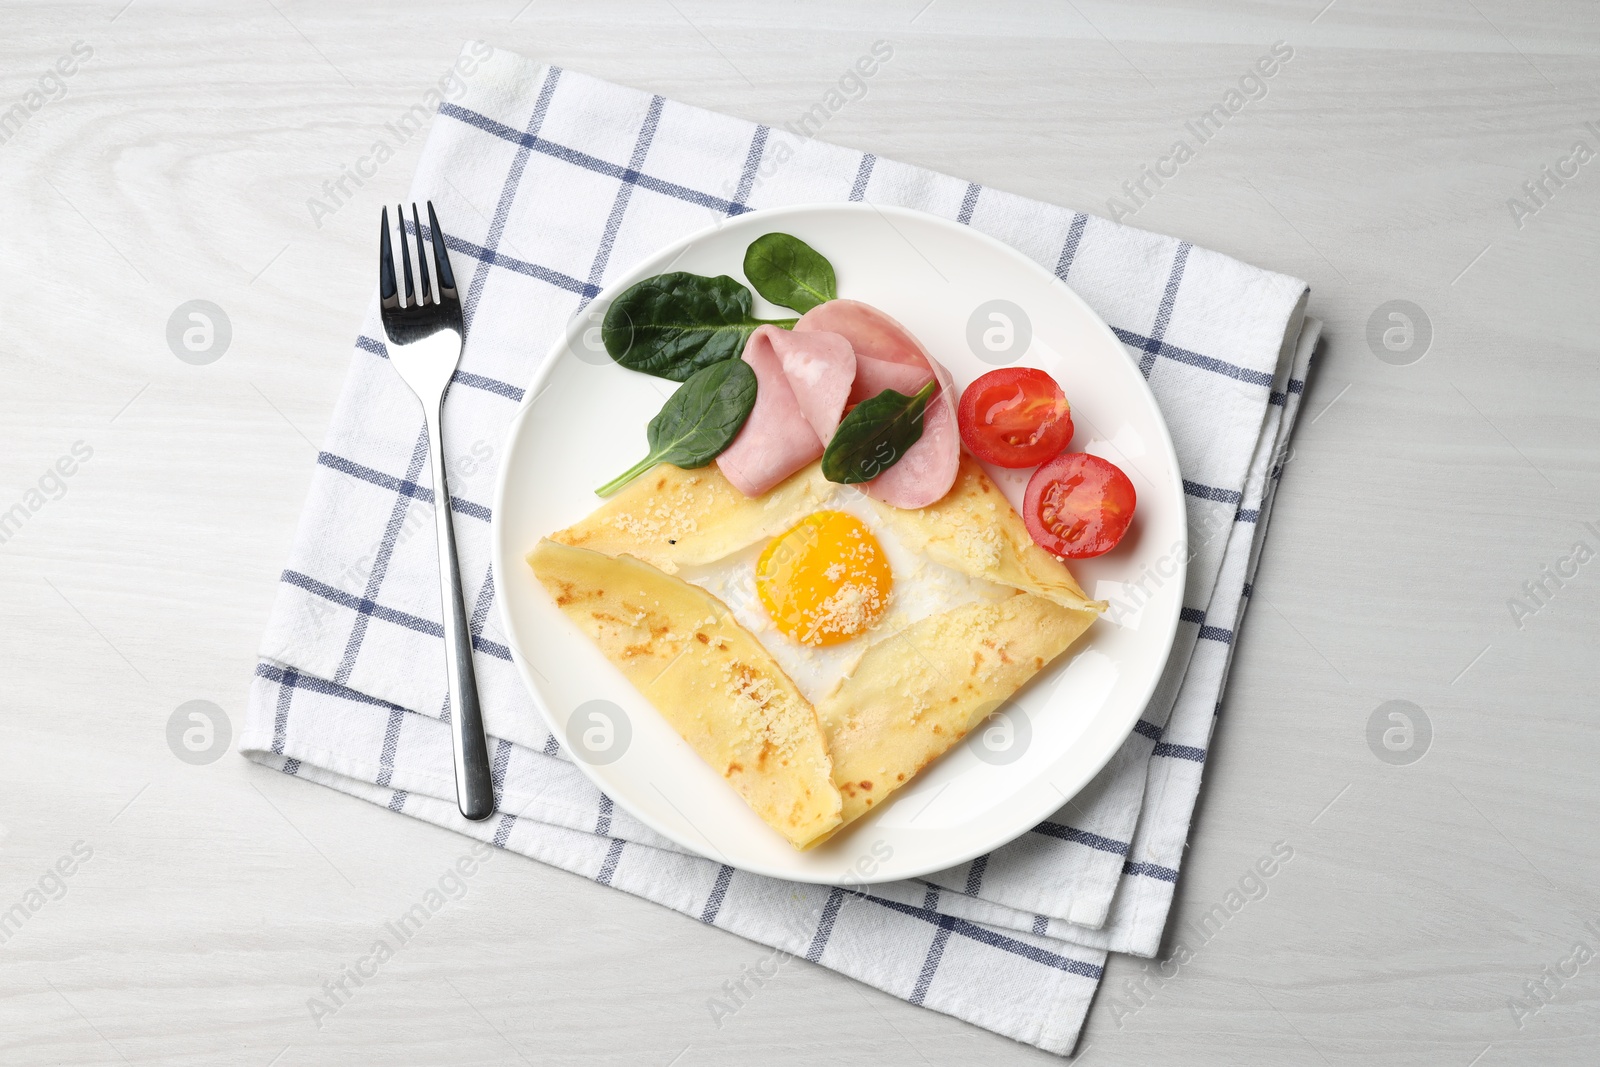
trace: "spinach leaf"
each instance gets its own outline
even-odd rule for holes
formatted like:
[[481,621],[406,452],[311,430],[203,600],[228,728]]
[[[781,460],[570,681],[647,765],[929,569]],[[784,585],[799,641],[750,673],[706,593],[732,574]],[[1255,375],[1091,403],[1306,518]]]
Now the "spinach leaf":
[[761,320],[751,316],[752,297],[748,289],[727,275],[710,278],[685,272],[674,272],[647,278],[621,293],[607,310],[602,325],[602,340],[611,358],[625,367],[683,383],[703,367],[739,357],[750,334],[763,323],[792,328],[796,320]]
[[740,359],[726,359],[698,370],[671,396],[647,428],[650,455],[618,477],[595,491],[606,497],[662,461],[688,470],[706,466],[732,442],[751,412],[757,395],[757,379],[751,367]]
[[914,396],[908,397],[892,389],[887,389],[855,406],[841,421],[822,457],[821,468],[826,480],[840,484],[854,484],[867,481],[893,466],[922,436],[926,404],[937,387],[937,381],[930,381]]
[[837,297],[835,273],[829,261],[804,242],[788,234],[774,232],[760,237],[748,247],[743,264],[744,273],[757,292],[770,302],[803,313]]

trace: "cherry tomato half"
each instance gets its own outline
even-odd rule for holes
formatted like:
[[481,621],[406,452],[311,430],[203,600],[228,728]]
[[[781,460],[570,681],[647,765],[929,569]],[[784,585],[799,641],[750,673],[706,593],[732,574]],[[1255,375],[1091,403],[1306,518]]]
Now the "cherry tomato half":
[[1042,465],[1031,477],[1024,496],[1023,519],[1035,543],[1058,557],[1081,559],[1102,555],[1116,546],[1128,529],[1136,504],[1136,492],[1130,480],[1117,466],[1097,456],[1084,453],[1065,453]]
[[964,390],[958,408],[958,426],[963,443],[979,458],[1004,468],[1021,468],[1038,465],[1065,450],[1074,433],[1069,404],[1062,389],[1048,373],[1035,368],[1003,368],[983,374]]

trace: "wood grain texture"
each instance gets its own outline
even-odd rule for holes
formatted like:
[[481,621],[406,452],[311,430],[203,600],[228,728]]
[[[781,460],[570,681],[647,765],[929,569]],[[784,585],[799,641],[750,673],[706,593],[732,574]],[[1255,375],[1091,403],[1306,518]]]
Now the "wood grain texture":
[[[0,951],[0,1059],[9,1064],[729,1064],[1049,1062],[1052,1058],[797,962],[717,1027],[705,1001],[767,950],[575,877],[503,854],[320,1029],[305,1002],[464,852],[464,839],[229,757],[196,768],[172,757],[166,720],[185,700],[215,700],[239,723],[254,656],[368,292],[374,216],[409,180],[420,138],[319,228],[305,203],[428,85],[470,37],[756,121],[796,118],[876,39],[892,40],[896,57],[822,132],[823,138],[1096,213],[1280,39],[1295,58],[1131,220],[1308,279],[1328,329],[1221,717],[1173,921],[1195,923],[1278,840],[1296,855],[1171,981],[1129,994],[1145,964],[1115,957],[1084,1037],[1085,1064],[1593,1064],[1600,1041],[1600,962],[1590,963],[1519,1027],[1507,1001],[1582,941],[1600,951],[1600,865],[1595,832],[1600,565],[1585,567],[1519,628],[1506,604],[1600,520],[1594,248],[1600,236],[1600,161],[1587,165],[1518,229],[1505,202],[1600,119],[1600,12],[1581,0],[1525,6],[1499,0],[1174,3],[721,5],[695,0],[595,4],[104,3],[0,8],[0,106],[20,98],[79,40],[94,54],[0,151],[2,511],[81,440],[94,454],[0,551],[0,907],[10,906],[79,840],[94,854]],[[209,367],[179,363],[164,342],[168,315],[194,297],[218,302],[232,319],[232,348]],[[1432,751],[1410,767],[1379,762],[1365,741],[1368,716],[1390,698],[1416,702],[1433,722]],[[1435,336],[1420,363],[1387,365],[1366,344],[1368,316],[1391,298],[1422,306]]]

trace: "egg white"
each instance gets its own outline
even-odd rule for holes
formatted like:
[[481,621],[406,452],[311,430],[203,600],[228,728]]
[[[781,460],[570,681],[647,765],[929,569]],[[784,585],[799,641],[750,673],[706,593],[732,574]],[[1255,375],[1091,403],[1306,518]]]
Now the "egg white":
[[814,510],[843,511],[861,520],[879,541],[893,576],[888,608],[875,626],[848,640],[827,647],[809,647],[794,641],[777,628],[755,590],[756,562],[771,538],[709,564],[681,569],[678,576],[709,591],[729,607],[736,619],[761,642],[809,701],[815,704],[832,694],[853,671],[865,650],[880,641],[894,639],[901,631],[920,620],[980,600],[998,600],[1015,594],[1012,588],[972,577],[925,559],[907,549],[886,520],[858,489],[842,486]]

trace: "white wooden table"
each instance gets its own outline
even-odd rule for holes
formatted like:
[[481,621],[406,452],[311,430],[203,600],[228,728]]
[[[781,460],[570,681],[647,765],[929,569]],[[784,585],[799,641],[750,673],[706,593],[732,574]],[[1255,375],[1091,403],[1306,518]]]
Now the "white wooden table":
[[[1600,160],[1530,200],[1521,185],[1600,137],[1600,13],[1592,4],[1454,0],[1388,5],[1353,0],[1185,5],[906,3],[718,7],[703,0],[652,0],[597,6],[517,0],[472,5],[245,3],[173,8],[154,0],[0,9],[0,116],[20,100],[27,120],[0,147],[1,511],[23,505],[0,545],[0,910],[44,886],[44,904],[0,946],[0,1060],[8,1064],[730,1064],[1047,1062],[1048,1056],[796,962],[718,1028],[705,1001],[765,950],[663,909],[507,854],[318,1029],[305,1003],[466,849],[465,839],[227,756],[199,767],[173,757],[166,724],[181,703],[208,699],[239,723],[256,649],[368,293],[377,207],[405,188],[422,139],[416,137],[333,214],[314,222],[307,206],[474,39],[769,124],[795,120],[877,39],[892,41],[895,58],[820,132],[823,138],[1097,213],[1280,40],[1295,50],[1284,70],[1139,209],[1134,221],[1312,281],[1312,310],[1329,324],[1230,685],[1172,922],[1196,922],[1279,840],[1295,858],[1168,982],[1146,981],[1143,963],[1115,956],[1079,1050],[1084,1063],[1588,1064],[1600,1053],[1600,859],[1595,830],[1600,563],[1562,563],[1578,540],[1600,551],[1600,361],[1596,357]],[[181,363],[166,343],[168,316],[192,298],[224,308],[233,340],[217,363]],[[1433,734],[1424,759],[1396,766],[1368,745],[1368,719],[1391,699],[1423,708]],[[1389,300],[1412,301],[1432,326],[1427,354],[1368,345],[1368,319]],[[1577,570],[1521,611],[1509,607],[1548,567]],[[1542,1010],[1511,1008],[1543,978]]]

